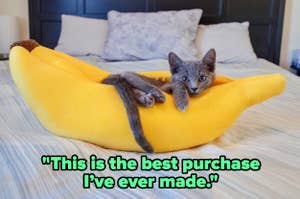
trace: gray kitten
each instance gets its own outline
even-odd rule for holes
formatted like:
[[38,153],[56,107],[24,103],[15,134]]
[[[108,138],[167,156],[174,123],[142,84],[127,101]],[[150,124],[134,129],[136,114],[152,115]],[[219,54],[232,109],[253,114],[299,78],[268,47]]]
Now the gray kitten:
[[144,76],[131,72],[125,72],[118,74],[112,74],[102,81],[106,84],[114,85],[118,92],[125,106],[132,131],[137,142],[146,152],[153,152],[153,148],[147,140],[144,135],[137,106],[137,103],[147,107],[153,106],[155,102],[160,103],[164,103],[165,97],[161,91],[161,90],[172,94],[177,108],[181,111],[183,111],[187,109],[189,101],[189,96],[197,96],[205,89],[211,86],[215,78],[215,71],[216,53],[214,49],[210,49],[201,61],[183,61],[174,53],[170,53],[168,58],[170,66],[171,76],[171,82],[165,82]]

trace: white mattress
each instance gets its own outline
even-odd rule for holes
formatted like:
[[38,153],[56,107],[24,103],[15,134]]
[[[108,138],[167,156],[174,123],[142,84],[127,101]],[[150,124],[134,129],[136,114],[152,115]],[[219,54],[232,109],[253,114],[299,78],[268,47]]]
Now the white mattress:
[[[223,65],[217,65],[217,73],[234,77],[242,77],[270,73],[282,73],[287,79],[286,91],[281,96],[275,97],[259,105],[252,107],[245,111],[230,129],[221,137],[209,144],[191,149],[174,153],[158,154],[149,155],[150,158],[167,158],[174,156],[180,158],[216,158],[223,154],[230,158],[259,158],[262,164],[261,170],[256,172],[232,172],[226,171],[218,172],[220,176],[219,182],[213,185],[212,189],[207,190],[195,189],[188,190],[160,189],[156,186],[153,190],[133,189],[122,189],[116,188],[112,190],[92,188],[86,191],[82,187],[82,172],[63,171],[52,171],[50,166],[43,166],[40,159],[42,155],[67,155],[78,154],[79,157],[88,159],[91,154],[95,154],[100,158],[108,159],[108,156],[121,155],[125,158],[138,158],[142,155],[138,153],[122,152],[105,149],[98,146],[80,141],[59,137],[44,129],[24,102],[12,81],[7,62],[0,62],[0,194],[0,198],[111,198],[259,198],[299,198],[300,190],[300,78],[264,60],[260,59],[256,63]],[[84,59],[107,70],[115,72],[126,71],[141,71],[168,70],[168,63],[164,60],[155,60],[140,62],[127,62],[103,63],[95,57],[84,57]],[[116,179],[121,176],[168,176],[172,175],[179,176],[180,172],[141,172],[140,170],[133,172],[128,171],[116,172],[106,170],[102,172],[93,172],[98,176],[111,176]],[[210,172],[197,172],[197,174],[207,176]]]

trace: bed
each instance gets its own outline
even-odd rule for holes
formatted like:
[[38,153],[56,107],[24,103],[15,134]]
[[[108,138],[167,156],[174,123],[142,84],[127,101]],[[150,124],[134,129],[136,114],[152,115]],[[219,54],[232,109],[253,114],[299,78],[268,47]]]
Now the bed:
[[[31,32],[31,37],[48,47],[53,47],[57,43],[59,28],[59,15],[66,12],[78,15],[88,15],[97,18],[105,18],[105,12],[111,8],[128,11],[143,11],[177,9],[191,7],[219,8],[218,12],[211,12],[203,18],[205,23],[216,23],[216,22],[248,19],[253,22],[250,28],[252,41],[256,52],[260,58],[255,62],[240,64],[217,64],[217,73],[237,78],[270,73],[279,73],[285,76],[287,80],[286,90],[283,94],[245,111],[230,129],[221,137],[206,145],[178,152],[159,154],[149,154],[148,158],[168,158],[176,155],[179,159],[186,158],[204,159],[209,158],[217,158],[221,155],[225,155],[229,158],[258,158],[262,164],[261,170],[254,172],[238,172],[226,171],[218,172],[220,176],[219,182],[213,185],[213,189],[160,189],[156,186],[152,189],[97,189],[93,186],[89,189],[82,189],[82,178],[83,172],[75,171],[52,171],[50,167],[41,164],[41,155],[65,155],[69,156],[76,154],[82,158],[88,159],[91,154],[95,154],[100,158],[107,159],[111,156],[120,155],[124,158],[140,159],[141,153],[114,151],[81,141],[59,137],[46,130],[40,123],[23,100],[11,78],[8,61],[0,62],[0,176],[2,180],[0,184],[0,198],[297,198],[300,193],[300,162],[299,158],[300,150],[300,109],[299,98],[300,82],[298,77],[276,65],[279,59],[280,41],[272,42],[276,38],[281,38],[282,20],[284,1],[271,0],[267,1],[255,1],[261,9],[262,16],[246,16],[242,17],[235,13],[235,17],[222,13],[240,6],[239,1],[230,0],[226,1],[211,1],[189,1],[185,4],[168,1],[130,1],[132,4],[115,4],[119,1],[85,1],[81,0],[73,1],[60,1],[30,0]],[[159,59],[145,61],[127,62],[106,62],[96,56],[85,56],[79,58],[94,65],[111,72],[168,70],[169,66],[167,60]],[[106,170],[99,172],[93,172],[98,176],[111,176],[115,178],[122,176],[179,176],[179,172],[147,172],[139,170],[132,172],[128,171],[114,172]],[[205,171],[195,172],[200,175],[206,176],[211,172]],[[269,8],[273,11],[264,16],[264,8]],[[83,12],[82,8],[90,8],[90,12]],[[102,8],[102,14],[97,11],[97,6]]]
[[[217,158],[220,154],[232,158],[259,158],[263,164],[261,170],[257,172],[220,172],[220,182],[215,184],[212,190],[164,190],[156,188],[152,190],[116,189],[112,190],[91,188],[90,190],[82,190],[82,172],[52,171],[50,167],[43,166],[40,161],[40,157],[47,154],[56,155],[60,154],[67,155],[77,154],[83,158],[88,158],[92,153],[107,160],[109,156],[120,155],[125,158],[138,158],[142,155],[138,153],[122,152],[105,149],[95,145],[79,141],[59,137],[45,130],[22,99],[11,78],[7,62],[1,62],[0,71],[0,165],[1,169],[0,174],[2,181],[0,186],[1,198],[42,198],[47,195],[51,198],[115,198],[119,196],[141,198],[182,198],[191,197],[216,198],[220,197],[225,198],[245,197],[250,198],[296,198],[299,193],[299,154],[300,130],[299,117],[300,113],[299,96],[300,83],[298,77],[263,59],[259,59],[256,63],[229,65],[217,64],[217,73],[237,77],[278,72],[282,74],[287,78],[287,87],[284,94],[251,108],[244,112],[238,120],[223,136],[209,144],[180,152],[148,155],[151,158],[168,158],[175,155],[179,158]],[[118,72],[135,68],[137,71],[168,70],[167,60],[153,60],[140,62],[104,63],[97,57],[80,57],[84,60],[110,71]],[[175,172],[148,172],[134,171],[110,172],[109,171],[95,172],[96,176],[106,176],[110,175],[116,178],[122,176],[150,176],[179,175]],[[207,175],[205,171],[198,174]]]

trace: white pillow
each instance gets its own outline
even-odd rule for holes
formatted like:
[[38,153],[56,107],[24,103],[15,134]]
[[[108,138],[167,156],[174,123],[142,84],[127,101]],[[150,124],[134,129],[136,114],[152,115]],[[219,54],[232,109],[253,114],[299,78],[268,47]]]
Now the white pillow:
[[224,23],[212,25],[199,25],[195,43],[196,43],[196,48],[199,50],[200,56],[203,56],[209,49],[214,48],[217,54],[217,62],[224,63],[238,63],[251,62],[256,61],[257,58],[255,54],[250,40],[249,31],[249,22],[240,23],[235,22],[231,23]]
[[103,52],[107,34],[107,20],[80,17],[76,16],[66,15],[62,15],[62,27],[60,36],[58,44],[54,49],[60,51],[76,56],[87,55],[91,54],[101,56]]
[[108,30],[109,32],[105,47],[103,58],[109,60],[144,60],[162,58],[167,58],[170,51],[174,51],[178,55],[187,59],[191,59],[195,57],[196,53],[194,42],[197,32],[198,24],[202,14],[202,9],[194,9],[192,10],[170,11],[151,12],[145,13],[141,12],[131,13],[123,13],[115,11],[110,11],[108,14]]

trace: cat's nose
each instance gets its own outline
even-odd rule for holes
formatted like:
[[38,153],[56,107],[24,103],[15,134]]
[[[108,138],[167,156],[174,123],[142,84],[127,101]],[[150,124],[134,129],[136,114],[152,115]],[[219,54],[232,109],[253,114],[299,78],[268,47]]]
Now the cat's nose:
[[198,88],[196,87],[190,89],[194,92],[196,92]]

